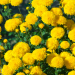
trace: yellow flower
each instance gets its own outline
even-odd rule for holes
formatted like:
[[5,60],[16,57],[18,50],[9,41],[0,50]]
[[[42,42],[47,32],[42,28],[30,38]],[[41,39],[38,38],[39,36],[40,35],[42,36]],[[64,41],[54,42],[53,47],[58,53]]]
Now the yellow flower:
[[11,58],[8,64],[8,65],[13,71],[18,70],[18,68],[22,67],[22,61],[18,58],[12,58],[12,60]]
[[12,68],[7,65],[3,65],[2,72],[3,75],[13,75],[14,73],[15,72],[11,69]]
[[4,47],[0,45],[0,52],[5,51]]
[[56,27],[51,30],[51,35],[53,38],[57,38],[60,39],[64,36],[65,32],[63,28],[61,27]]
[[[3,21],[3,18],[1,14],[0,15],[0,25]],[[0,2],[1,2],[1,1],[0,0]]]
[[0,35],[0,39],[2,39],[2,35]]
[[29,10],[29,7],[26,7],[26,10]]
[[51,61],[51,67],[62,68],[64,64],[64,62],[63,58],[59,57],[61,56],[58,56],[54,57]]
[[26,33],[26,28],[28,27],[29,30],[33,29],[32,28],[32,26],[26,22],[24,22],[20,25],[20,29],[21,33]]
[[2,30],[1,25],[0,27],[0,33]]
[[74,29],[70,31],[69,30],[68,37],[68,38],[74,42],[75,42],[75,29]]
[[4,58],[6,62],[7,62],[11,61],[9,60],[13,58],[12,54],[12,50],[9,50],[5,53]]
[[49,9],[45,6],[41,5],[39,6],[37,6],[34,11],[34,13],[36,16],[40,16],[41,17],[44,12],[48,10]]
[[19,58],[23,57],[25,53],[30,52],[30,48],[28,44],[24,42],[19,42],[16,44],[15,45],[13,48],[12,54],[14,57],[18,57]]
[[5,27],[6,31],[11,32],[15,30],[16,28],[16,27],[20,26],[18,25],[22,23],[22,21],[21,20],[17,18],[12,18],[14,19],[8,19],[5,23]]
[[42,40],[40,36],[36,35],[35,35],[31,37],[30,40],[31,44],[36,46],[40,44]]
[[41,23],[37,26],[40,26],[38,27],[42,29],[44,26],[44,25],[45,24]]
[[15,32],[18,33],[19,31],[19,29],[15,29]]
[[75,2],[74,4],[75,0],[74,2],[68,1],[66,5],[64,7],[64,13],[68,15],[74,15],[75,13]]
[[41,4],[42,5],[46,6],[50,6],[53,2],[53,0],[39,0]]
[[47,24],[49,25],[54,23],[55,21],[55,16],[53,12],[51,11],[45,11],[42,15],[42,21]]
[[9,41],[6,39],[4,39],[3,42],[6,43]]
[[35,61],[33,57],[32,58],[32,53],[26,53],[23,57],[22,59],[24,63],[30,65],[34,64]]
[[74,21],[69,19],[68,19],[65,25],[63,26],[65,27],[69,30],[71,30],[71,28],[74,23]]
[[71,52],[75,46],[75,43],[73,43],[70,48]]
[[74,69],[75,65],[75,57],[73,56],[69,56],[65,58],[65,65],[67,69]]
[[30,74],[33,75],[41,75],[42,73],[42,68],[41,70],[40,66],[34,66],[31,70]]
[[59,43],[57,39],[55,38],[48,38],[46,42],[46,44],[47,48],[52,49],[57,49],[59,45]]
[[70,45],[68,41],[63,41],[60,43],[60,47],[64,49],[66,49],[70,47]]
[[62,10],[58,7],[54,7],[50,10],[57,16],[63,15]]
[[61,25],[66,24],[67,20],[64,16],[59,16],[56,22],[56,23]]
[[36,15],[34,13],[30,13],[26,16],[25,20],[28,24],[32,24],[32,25],[36,23],[38,19]]
[[13,15],[13,18],[19,18],[21,20],[25,19],[24,18],[22,14],[17,13]]
[[22,0],[14,0],[16,1],[11,0],[10,2],[12,6],[18,6],[24,1]]
[[9,4],[9,0],[1,0],[0,3],[2,5]]
[[48,63],[49,66],[51,66],[51,60],[55,57],[59,55],[56,53],[51,53],[51,54],[47,56],[46,63]]
[[75,57],[75,46],[72,51],[72,53]]
[[19,72],[15,75],[26,75],[22,72]]
[[46,57],[46,48],[38,48],[40,49],[35,49],[32,53],[33,58],[38,61],[39,60],[40,61],[45,59]]
[[27,69],[23,69],[23,73],[24,71],[27,75],[28,74],[31,72]]
[[73,70],[69,72],[68,71],[68,75],[75,75],[75,71]]
[[71,56],[71,54],[69,52],[65,51],[64,51],[60,53],[60,56],[64,59],[69,56]]
[[7,6],[5,4],[4,9],[7,9]]

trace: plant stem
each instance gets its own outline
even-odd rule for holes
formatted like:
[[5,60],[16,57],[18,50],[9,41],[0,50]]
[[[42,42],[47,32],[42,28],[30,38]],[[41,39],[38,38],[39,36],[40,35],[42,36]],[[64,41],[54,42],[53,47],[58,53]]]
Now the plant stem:
[[18,8],[21,15],[21,9],[20,11],[19,5]]

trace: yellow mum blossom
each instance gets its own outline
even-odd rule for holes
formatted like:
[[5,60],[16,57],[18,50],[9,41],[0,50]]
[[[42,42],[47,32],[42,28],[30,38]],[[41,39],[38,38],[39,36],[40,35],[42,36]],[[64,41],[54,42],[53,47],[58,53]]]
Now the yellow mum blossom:
[[26,7],[26,10],[29,10],[29,7]]
[[40,44],[42,40],[40,36],[36,35],[35,35],[31,37],[30,40],[31,44],[36,46]]
[[30,13],[26,16],[25,20],[28,24],[32,24],[32,25],[36,23],[38,19],[36,15],[34,13]]
[[70,48],[71,52],[75,46],[75,43],[73,43]]
[[56,27],[51,30],[51,35],[53,38],[57,38],[60,39],[64,36],[65,32],[63,28],[61,27]]
[[61,25],[66,24],[67,20],[64,16],[59,16],[59,17],[56,22],[56,23]]
[[32,52],[32,56],[35,60],[40,61],[45,59],[46,57],[46,48],[38,48],[40,49],[36,49]]
[[51,66],[51,60],[55,57],[59,55],[56,53],[51,53],[51,54],[47,56],[46,63],[48,63],[49,66]]
[[3,65],[2,72],[3,75],[13,75],[14,73],[15,72],[11,69],[12,68],[7,65]]
[[64,64],[64,62],[63,58],[59,57],[61,56],[58,56],[54,57],[51,61],[51,67],[60,68],[62,68]]
[[75,57],[73,56],[69,56],[65,58],[65,65],[67,69],[74,69],[75,65]]
[[68,71],[68,75],[75,75],[75,71],[73,70],[69,72]]
[[9,0],[0,0],[0,4],[2,5],[9,4]]
[[12,6],[18,6],[24,1],[22,0],[14,0],[16,1],[12,0],[10,2]]
[[41,5],[39,6],[37,6],[34,11],[34,13],[36,16],[40,16],[41,17],[44,12],[48,10],[49,9],[45,6]]
[[26,53],[23,57],[22,59],[24,63],[30,65],[34,64],[35,61],[33,57],[32,58],[32,53]]
[[13,48],[12,54],[14,57],[18,57],[19,58],[23,57],[25,53],[30,52],[30,48],[28,44],[24,42],[18,42]]
[[15,75],[26,75],[22,72],[19,72]]
[[41,70],[40,66],[34,66],[31,70],[30,74],[33,75],[41,75],[42,73],[42,68]]
[[60,47],[64,49],[66,49],[70,47],[70,45],[68,41],[63,41],[60,43]]
[[28,27],[29,30],[33,29],[32,28],[32,26],[26,22],[25,22],[20,25],[20,29],[21,33],[26,33],[26,28]]
[[5,23],[5,27],[6,31],[11,32],[15,30],[16,28],[16,27],[20,26],[18,25],[22,23],[22,21],[21,20],[17,18],[12,18],[14,19],[8,19]]
[[31,72],[27,69],[23,69],[23,73],[24,71],[27,75],[28,74]]
[[0,45],[0,52],[1,52],[5,50],[3,46]]
[[12,54],[12,50],[9,50],[5,53],[4,58],[6,62],[7,62],[11,61],[9,60],[13,58]]
[[74,42],[75,42],[75,29],[74,29],[70,31],[69,30],[68,37],[68,38]]
[[18,70],[18,68],[22,67],[22,61],[18,58],[12,58],[12,60],[11,58],[8,64],[8,65],[13,71]]
[[72,53],[75,57],[75,46],[72,51]]
[[19,29],[15,29],[15,32],[18,33],[19,31]]
[[44,24],[43,23],[39,23],[38,26],[38,27],[42,29],[44,26]]
[[54,7],[50,10],[57,16],[59,16],[63,15],[62,10],[58,7]]
[[[0,15],[0,25],[3,21],[3,18],[1,14]],[[1,2],[3,0],[0,1]]]
[[3,42],[6,43],[9,41],[6,39],[4,39]]
[[57,39],[55,38],[48,38],[46,42],[46,44],[47,48],[52,49],[57,49],[59,45],[59,43]]
[[2,39],[2,35],[0,35],[0,39]]
[[42,15],[42,21],[47,24],[49,25],[54,23],[55,21],[55,16],[53,12],[51,11],[45,11]]
[[64,51],[60,53],[60,56],[64,59],[69,56],[71,56],[71,54],[69,52],[65,51]]

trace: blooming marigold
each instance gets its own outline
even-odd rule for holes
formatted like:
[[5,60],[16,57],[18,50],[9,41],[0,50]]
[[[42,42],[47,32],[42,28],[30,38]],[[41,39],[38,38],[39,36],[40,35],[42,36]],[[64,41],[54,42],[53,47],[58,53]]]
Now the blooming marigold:
[[74,42],[75,42],[75,29],[74,29],[70,31],[69,30],[68,37],[68,38]]
[[40,16],[41,17],[44,12],[48,10],[46,6],[40,5],[41,6],[37,6],[34,11],[34,13],[36,16]]
[[63,58],[59,57],[61,56],[58,56],[54,57],[51,61],[51,67],[62,68],[64,64],[64,62]]
[[14,19],[10,19],[5,22],[5,27],[6,31],[10,32],[15,30],[16,28],[16,27],[20,26],[18,25],[22,23],[22,21],[21,20],[17,18],[12,18]]
[[42,73],[42,68],[41,70],[40,66],[34,66],[31,70],[30,74],[33,75],[41,75]]
[[0,15],[0,25],[3,21],[3,18],[1,14]]
[[32,53],[26,53],[23,57],[22,59],[24,63],[30,65],[34,64],[35,61],[33,57],[32,58]]
[[12,54],[12,50],[9,50],[5,53],[4,58],[6,62],[7,62],[11,61],[9,60],[13,58]]
[[23,57],[24,54],[28,52],[30,52],[30,48],[28,44],[24,42],[18,42],[13,48],[13,49],[12,53],[14,57],[19,57],[19,58]]
[[75,71],[73,70],[69,72],[68,71],[68,75],[75,75]]
[[[32,55],[35,60],[39,60],[40,61],[45,59],[46,57],[46,48],[38,48],[40,49],[35,49],[32,53]],[[41,52],[40,53],[40,51],[41,51]]]
[[52,49],[57,49],[59,45],[59,43],[57,39],[55,38],[48,38],[46,42],[46,44],[47,48]]
[[36,46],[40,44],[42,40],[40,36],[36,35],[35,35],[31,37],[30,40],[31,44]]
[[33,24],[31,25],[35,24],[36,21],[37,23],[38,18],[37,17],[34,13],[30,13],[26,16],[25,21],[29,24]]
[[40,26],[38,27],[42,29],[44,26],[44,25],[45,24],[41,23],[37,26]]
[[63,41],[60,43],[60,47],[64,49],[66,49],[70,47],[70,45],[68,41]]
[[0,4],[2,5],[9,4],[9,0],[0,0]]
[[42,15],[42,21],[47,24],[49,25],[54,23],[55,21],[55,16],[53,12],[51,11],[45,11]]
[[64,36],[65,32],[63,28],[61,27],[56,27],[51,30],[51,35],[53,38],[57,38],[60,39]]
[[73,43],[70,48],[71,52],[75,46],[75,43]]
[[6,39],[4,39],[3,42],[6,43],[9,41]]
[[24,1],[22,0],[14,0],[16,1],[12,0],[10,2],[12,6],[18,6]]
[[3,46],[0,45],[0,52],[1,52],[5,50]]
[[15,75],[26,75],[22,72],[19,72]]
[[56,23],[61,25],[66,24],[67,20],[64,16],[59,16],[56,22]]
[[54,7],[50,10],[57,16],[63,15],[62,10],[58,7]]
[[64,59],[69,56],[71,56],[71,54],[69,52],[65,51],[64,51],[60,53],[60,56]]
[[67,69],[74,69],[75,65],[75,57],[73,56],[69,56],[65,58],[65,65]]
[[3,65],[2,72],[3,75],[13,75],[14,73],[15,72],[11,69],[12,68],[7,65]]

